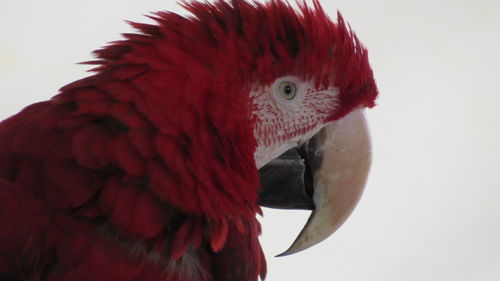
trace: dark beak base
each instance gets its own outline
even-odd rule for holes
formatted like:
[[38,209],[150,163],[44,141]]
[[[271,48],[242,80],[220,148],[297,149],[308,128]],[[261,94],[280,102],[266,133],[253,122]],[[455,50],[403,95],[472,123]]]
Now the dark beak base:
[[314,210],[312,176],[305,157],[303,147],[290,149],[277,158],[271,161],[259,170],[260,181],[262,188],[259,194],[259,205],[265,207],[281,209],[293,209]]

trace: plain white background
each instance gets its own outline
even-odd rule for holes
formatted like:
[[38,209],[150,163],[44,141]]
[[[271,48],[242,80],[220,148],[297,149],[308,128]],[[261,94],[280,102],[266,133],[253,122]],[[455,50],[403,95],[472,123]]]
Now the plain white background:
[[[374,162],[366,192],[355,212],[343,227],[325,242],[305,252],[283,258],[272,257],[288,247],[306,220],[308,212],[264,210],[262,242],[268,259],[269,272],[267,280],[331,280],[335,281],[364,280],[379,281],[464,280],[500,281],[500,96],[500,1],[416,0],[407,1],[385,0],[381,1],[323,0],[324,7],[333,19],[338,8],[368,48],[380,91],[379,106],[368,113],[374,145]],[[89,52],[119,37],[118,33],[131,31],[123,20],[148,21],[142,16],[150,11],[169,10],[185,13],[173,1],[161,0],[127,1],[111,0],[64,1],[60,0],[34,1],[13,1],[1,0],[0,8],[0,119],[6,118],[32,102],[48,99],[63,85],[86,75],[88,67],[74,64],[91,59]]]

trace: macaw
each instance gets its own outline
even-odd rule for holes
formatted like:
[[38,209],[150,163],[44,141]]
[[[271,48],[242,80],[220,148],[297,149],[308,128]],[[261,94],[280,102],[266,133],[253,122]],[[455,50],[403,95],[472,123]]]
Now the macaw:
[[313,210],[308,222],[291,247],[283,255],[291,254],[315,245],[329,236],[345,221],[356,204],[365,185],[370,163],[370,142],[363,110],[374,106],[378,92],[366,50],[339,13],[337,23],[332,23],[317,0],[311,7],[301,2],[296,9],[283,0],[260,3],[243,0],[217,0],[212,3],[189,1],[181,3],[192,15],[184,16],[169,12],[152,13],[153,24],[129,23],[138,31],[95,52],[96,60],[86,63],[95,65],[91,76],[65,86],[50,100],[32,104],[0,124],[0,280],[82,280],[253,281],[266,276],[266,262],[258,240],[261,228],[256,218],[262,206]]

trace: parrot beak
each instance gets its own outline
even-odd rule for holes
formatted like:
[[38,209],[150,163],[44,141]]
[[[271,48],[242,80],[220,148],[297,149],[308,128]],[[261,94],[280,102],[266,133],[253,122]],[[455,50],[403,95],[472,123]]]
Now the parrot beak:
[[360,198],[366,183],[371,161],[371,147],[367,124],[363,110],[356,110],[343,118],[328,125],[300,147],[293,148],[270,162],[259,170],[262,188],[259,199],[259,205],[266,207],[285,209],[307,209],[313,210],[306,224],[290,248],[279,256],[289,255],[306,249],[324,240],[337,230],[350,215]]

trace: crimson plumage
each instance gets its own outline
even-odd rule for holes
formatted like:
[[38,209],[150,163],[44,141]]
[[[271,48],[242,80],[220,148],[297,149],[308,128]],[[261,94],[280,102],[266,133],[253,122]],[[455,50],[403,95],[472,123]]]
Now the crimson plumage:
[[317,81],[317,86],[334,85],[340,89],[341,109],[332,114],[331,120],[340,118],[358,106],[373,106],[377,93],[366,51],[339,14],[338,24],[332,23],[315,0],[313,10],[302,3],[298,12],[281,0],[262,4],[235,0],[231,2],[217,1],[213,4],[192,2],[182,4],[193,14],[186,18],[170,12],[160,12],[150,16],[157,24],[130,23],[139,33],[124,34],[125,38],[95,52],[97,58],[93,75],[65,86],[52,100],[31,105],[0,124],[0,279],[29,280],[173,280],[179,281],[224,280],[250,281],[266,275],[265,259],[258,241],[260,226],[255,217],[261,210],[256,202],[260,185],[254,158],[256,143],[249,90],[256,84],[267,85],[279,76],[290,74]]

